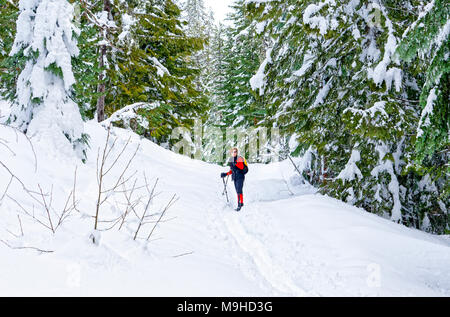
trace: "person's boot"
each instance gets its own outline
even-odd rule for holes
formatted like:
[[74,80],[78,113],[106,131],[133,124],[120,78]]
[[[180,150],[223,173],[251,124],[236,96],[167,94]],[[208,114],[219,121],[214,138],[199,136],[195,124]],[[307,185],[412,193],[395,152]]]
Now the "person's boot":
[[240,211],[242,206],[244,205],[242,203],[238,203],[238,205],[236,209],[234,210],[239,211]]

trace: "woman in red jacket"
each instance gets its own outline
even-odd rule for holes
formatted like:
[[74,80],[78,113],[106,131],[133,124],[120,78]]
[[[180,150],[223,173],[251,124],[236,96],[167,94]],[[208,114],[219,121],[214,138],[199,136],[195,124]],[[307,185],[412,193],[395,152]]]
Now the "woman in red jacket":
[[231,151],[232,157],[229,159],[228,164],[230,168],[230,171],[226,173],[221,173],[222,178],[226,176],[231,174],[234,182],[238,200],[238,207],[234,210],[239,211],[243,205],[243,186],[245,178],[245,174],[248,172],[248,168],[246,160],[242,156],[238,156],[238,148],[232,148]]

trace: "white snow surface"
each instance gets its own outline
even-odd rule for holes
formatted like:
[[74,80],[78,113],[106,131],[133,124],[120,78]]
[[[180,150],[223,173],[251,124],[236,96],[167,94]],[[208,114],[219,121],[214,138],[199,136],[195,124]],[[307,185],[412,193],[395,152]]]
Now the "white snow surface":
[[[224,167],[209,164],[170,152],[126,130],[113,128],[110,143],[117,137],[113,154],[117,155],[129,137],[130,143],[118,165],[124,167],[139,144],[139,149],[129,171],[145,172],[150,184],[159,177],[158,192],[150,208],[153,213],[160,210],[175,193],[179,198],[155,230],[149,243],[144,238],[153,225],[143,228],[140,239],[132,241],[137,222],[132,220],[119,232],[117,227],[107,231],[93,231],[97,185],[95,178],[97,150],[105,145],[106,129],[93,121],[86,123],[84,128],[91,138],[87,164],[83,164],[73,157],[54,154],[43,141],[31,145],[27,138],[9,127],[0,125],[0,161],[30,189],[38,191],[38,183],[45,193],[53,192],[52,204],[56,211],[62,208],[73,186],[75,166],[77,166],[76,198],[80,212],[73,212],[54,235],[23,212],[17,203],[5,196],[0,203],[0,239],[13,247],[33,247],[55,252],[42,253],[32,249],[12,249],[0,241],[0,296],[308,296],[450,296],[450,240],[445,236],[436,236],[400,225],[339,201],[315,193],[314,188],[301,184],[289,160],[268,164],[250,164],[244,187],[244,208],[238,213],[227,205],[220,173],[228,170]],[[33,204],[20,183],[14,180],[8,188],[10,177],[0,164],[0,200],[5,191],[25,208],[31,210]],[[110,204],[103,205],[99,215],[105,221],[122,212],[119,206],[120,195],[112,196]],[[109,187],[122,170],[113,168],[106,182]],[[233,206],[236,199],[233,184],[228,181],[228,194]],[[45,214],[35,203],[34,213],[45,223]],[[89,238],[92,234],[97,238],[96,245]],[[100,228],[107,228],[111,223],[101,223]],[[18,214],[22,223],[23,237],[19,225]]]

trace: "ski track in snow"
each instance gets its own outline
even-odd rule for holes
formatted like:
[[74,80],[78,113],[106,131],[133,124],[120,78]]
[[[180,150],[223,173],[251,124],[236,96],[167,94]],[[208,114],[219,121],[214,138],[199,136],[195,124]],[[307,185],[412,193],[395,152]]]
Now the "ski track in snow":
[[[278,229],[272,224],[277,221],[276,215],[279,210],[273,209],[273,203],[277,203],[276,199],[261,201],[264,196],[259,193],[250,193],[246,196],[246,189],[258,190],[258,181],[247,178],[244,187],[244,201],[248,201],[239,213],[234,210],[234,189],[231,183],[227,185],[230,204],[224,205],[225,197],[217,195],[217,203],[208,206],[210,221],[214,221],[224,240],[234,242],[229,244],[249,277],[260,281],[265,288],[270,287],[276,296],[378,296],[399,294],[399,289],[392,290],[390,285],[384,290],[379,287],[370,285],[370,271],[373,266],[378,267],[378,263],[372,263],[370,256],[352,248],[347,252],[337,249],[328,242],[334,238],[319,239],[317,244],[302,240],[287,228]],[[326,208],[325,197],[318,196],[316,205],[310,205],[318,210]],[[355,225],[348,228],[361,232],[370,231],[370,227]],[[315,236],[314,228],[302,228],[298,230],[307,230],[306,235]],[[426,294],[434,294],[435,285],[431,284],[426,285],[430,288]],[[414,295],[416,291],[403,290],[400,294]],[[437,294],[446,296],[448,291],[437,289]],[[223,187],[215,189],[217,193],[223,191]],[[330,259],[323,258],[323,254],[328,254]],[[399,276],[408,274],[397,271]],[[214,205],[221,205],[223,208],[214,208]],[[354,208],[358,212],[364,217],[364,213]],[[388,267],[388,271],[397,269]],[[349,206],[338,202],[343,207]],[[378,216],[371,215],[378,221]],[[421,268],[425,273],[426,269]]]
[[[297,240],[286,232],[276,232],[270,230],[273,219],[269,212],[261,213],[261,209],[264,209],[264,202],[255,201],[254,198],[259,199],[258,193],[253,193],[252,197],[240,212],[235,212],[233,204],[234,188],[228,184],[227,188],[230,204],[224,205],[225,197],[219,198],[217,202],[210,205],[207,209],[212,210],[210,219],[214,222],[222,237],[226,241],[233,240],[230,246],[236,253],[235,258],[243,263],[253,263],[251,267],[247,264],[244,270],[250,278],[258,279],[263,286],[272,290],[276,296],[321,296],[312,288],[311,277],[323,279],[324,272],[312,272],[313,263],[302,258],[299,249],[305,248]],[[268,245],[269,240],[275,246],[285,245],[275,256]],[[337,288],[339,276],[332,278],[326,277],[326,283]],[[306,280],[309,285],[309,289],[304,289],[299,282],[293,280],[293,276],[300,276],[298,280]],[[247,178],[245,186],[255,189],[258,187],[257,181],[252,181]],[[221,209],[214,209],[213,205],[223,205]],[[215,190],[223,191],[223,187]]]
[[258,271],[270,284],[276,290],[283,294],[291,296],[308,296],[307,292],[301,289],[292,281],[287,272],[285,272],[283,268],[275,263],[263,242],[246,230],[245,226],[239,218],[239,215],[224,215],[224,220],[227,227],[232,236],[235,238],[241,249],[250,255]]

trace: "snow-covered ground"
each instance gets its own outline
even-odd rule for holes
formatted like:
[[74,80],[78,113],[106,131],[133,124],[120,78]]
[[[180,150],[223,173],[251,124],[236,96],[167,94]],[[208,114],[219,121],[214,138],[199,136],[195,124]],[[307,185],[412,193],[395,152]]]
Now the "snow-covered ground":
[[[96,158],[106,139],[106,129],[94,122],[87,122],[84,129],[91,137],[87,163],[83,164],[74,158],[63,157],[42,140],[30,143],[24,136],[5,126],[0,126],[0,161],[24,183],[14,180],[10,183],[10,174],[0,164],[0,226],[0,295],[45,296],[308,296],[450,296],[450,240],[444,236],[436,236],[402,226],[336,200],[315,193],[313,188],[300,184],[289,161],[268,164],[251,164],[244,188],[244,208],[238,213],[226,204],[220,173],[228,168],[189,159],[166,150],[128,131],[114,128],[110,141],[118,138],[110,157],[109,167],[130,136],[130,144],[105,181],[108,188],[115,182],[139,145],[138,151],[126,175],[137,171],[138,185],[146,177],[151,186],[158,177],[157,195],[150,207],[150,213],[156,213],[150,220],[157,221],[161,210],[175,193],[179,197],[156,228],[150,240],[145,240],[155,223],[148,223],[143,226],[135,242],[133,238],[139,219],[131,212],[120,232],[117,227],[98,233],[100,240],[97,246],[89,239],[94,227],[95,205],[98,193],[96,178]],[[55,213],[49,213],[55,227],[58,214],[73,197],[69,195],[74,186],[75,166],[78,166],[75,190],[78,211],[73,211],[54,234],[24,212],[32,214],[44,224],[49,224],[45,209],[22,188],[40,192],[39,185],[50,205],[50,192]],[[110,220],[122,214],[125,208],[123,192],[110,196],[100,210],[100,220]],[[227,192],[234,206],[236,200],[234,188],[229,182]],[[44,253],[31,249],[12,249],[18,247],[31,247],[54,252]],[[99,229],[105,229],[113,223],[102,222]]]

